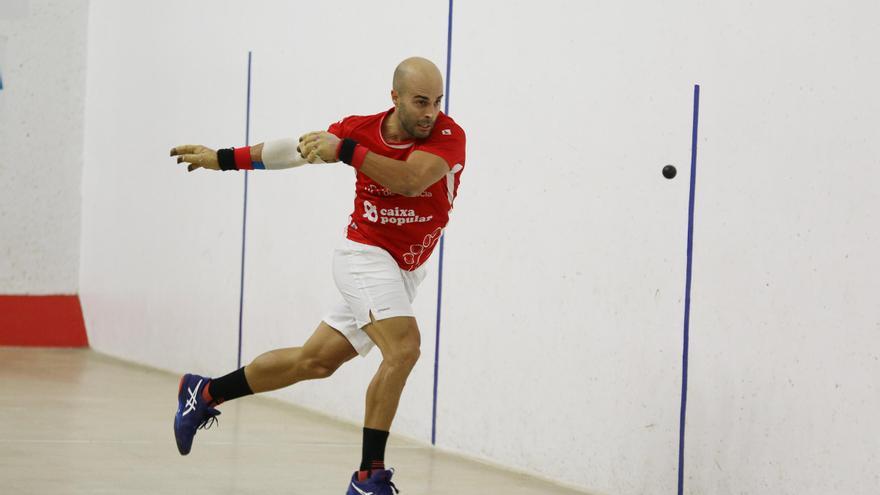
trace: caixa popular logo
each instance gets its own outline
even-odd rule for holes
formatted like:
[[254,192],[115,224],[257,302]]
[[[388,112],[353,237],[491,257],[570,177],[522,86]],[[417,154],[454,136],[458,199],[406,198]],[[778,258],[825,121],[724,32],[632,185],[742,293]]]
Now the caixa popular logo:
[[368,220],[374,223],[378,221],[378,211],[377,207],[367,200],[363,202],[365,212],[362,216]]
[[417,210],[397,207],[379,209],[369,201],[364,201],[364,209],[365,213],[362,216],[371,222],[378,223],[382,225],[389,224],[400,226],[407,224],[420,223],[426,223],[433,220],[433,215],[422,216],[418,214]]

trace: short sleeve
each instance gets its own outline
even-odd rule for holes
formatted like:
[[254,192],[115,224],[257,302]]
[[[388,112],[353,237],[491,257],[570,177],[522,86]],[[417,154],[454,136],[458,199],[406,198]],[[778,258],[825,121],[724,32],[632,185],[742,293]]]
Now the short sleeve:
[[342,119],[332,124],[328,127],[327,132],[331,133],[341,139],[349,138],[349,130],[346,124],[346,119]]
[[429,138],[415,146],[414,150],[419,150],[439,156],[445,160],[449,168],[452,169],[457,165],[464,166],[465,159],[466,139],[464,131],[457,125],[451,122],[439,123]]

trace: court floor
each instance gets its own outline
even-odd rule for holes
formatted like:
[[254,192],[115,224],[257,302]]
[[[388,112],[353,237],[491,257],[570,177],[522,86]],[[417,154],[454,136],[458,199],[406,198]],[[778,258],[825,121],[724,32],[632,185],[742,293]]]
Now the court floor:
[[[220,428],[198,435],[191,454],[183,458],[177,453],[171,427],[178,376],[133,365],[87,350],[16,348],[0,348],[0,493],[7,494],[232,494],[343,495],[360,450],[360,430],[278,401],[255,397],[223,405]],[[394,480],[404,494],[507,495],[573,495],[579,492],[437,451],[430,447],[391,437],[386,455],[398,470]]]

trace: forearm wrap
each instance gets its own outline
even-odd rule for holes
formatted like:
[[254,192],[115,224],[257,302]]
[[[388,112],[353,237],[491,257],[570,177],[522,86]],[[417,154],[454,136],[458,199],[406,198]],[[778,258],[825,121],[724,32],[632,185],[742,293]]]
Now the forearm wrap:
[[265,169],[283,169],[296,167],[309,163],[301,155],[297,148],[299,143],[296,139],[288,138],[264,142],[261,157]]
[[356,169],[359,169],[363,163],[369,150],[367,147],[359,144],[353,139],[346,138],[341,141],[338,150],[337,155],[339,160],[351,166]]

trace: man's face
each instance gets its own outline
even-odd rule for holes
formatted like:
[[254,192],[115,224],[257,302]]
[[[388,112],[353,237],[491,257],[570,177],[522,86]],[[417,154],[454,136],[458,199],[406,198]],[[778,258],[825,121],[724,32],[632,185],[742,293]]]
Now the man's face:
[[398,94],[396,100],[399,120],[404,131],[414,138],[423,139],[430,135],[439,113],[443,95],[438,91],[430,92],[416,90]]

